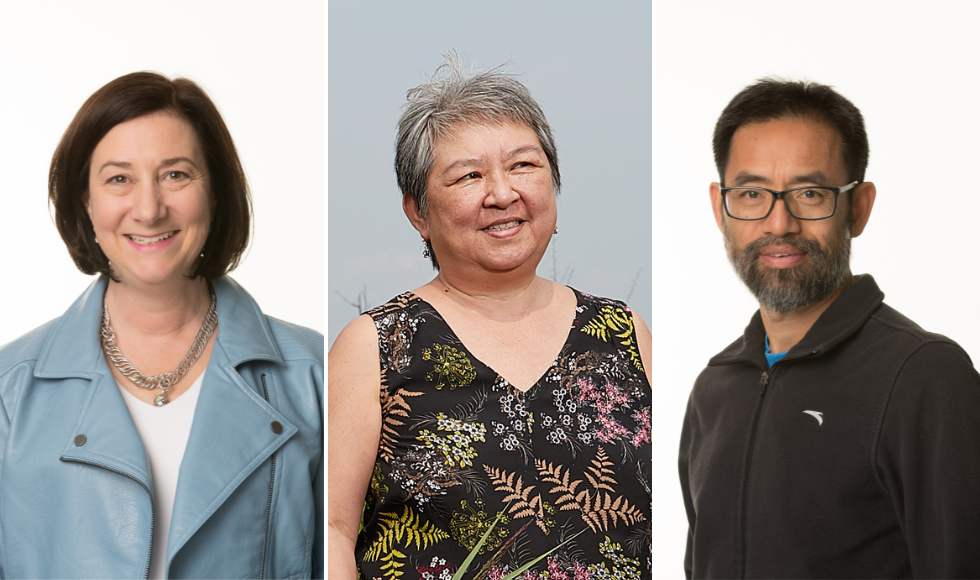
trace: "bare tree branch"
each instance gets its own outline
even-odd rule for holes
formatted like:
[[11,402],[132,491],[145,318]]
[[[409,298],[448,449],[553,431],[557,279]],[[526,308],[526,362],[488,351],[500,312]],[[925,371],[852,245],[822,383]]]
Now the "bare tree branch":
[[366,287],[365,285],[358,293],[354,301],[348,299],[341,294],[339,290],[335,290],[336,294],[346,303],[352,307],[358,309],[358,315],[362,314],[369,309],[369,305]]
[[631,297],[631,296],[635,289],[640,276],[642,271],[642,265],[638,270],[633,280],[629,291],[626,296],[625,301],[628,303]]

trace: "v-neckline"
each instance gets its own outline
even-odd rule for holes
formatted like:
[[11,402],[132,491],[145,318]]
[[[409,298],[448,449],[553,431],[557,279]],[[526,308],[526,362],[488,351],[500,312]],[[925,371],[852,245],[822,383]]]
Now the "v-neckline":
[[525,390],[520,388],[475,355],[466,345],[441,313],[429,302],[412,291],[407,291],[408,295],[426,306],[436,314],[449,331],[451,336],[473,361],[478,363],[502,380],[511,388],[523,396],[531,392],[547,377],[549,372],[556,364],[571,341],[575,330],[578,326],[579,309],[582,305],[582,293],[569,286],[565,286],[573,292],[575,299],[574,314],[567,334],[563,343],[544,372]]

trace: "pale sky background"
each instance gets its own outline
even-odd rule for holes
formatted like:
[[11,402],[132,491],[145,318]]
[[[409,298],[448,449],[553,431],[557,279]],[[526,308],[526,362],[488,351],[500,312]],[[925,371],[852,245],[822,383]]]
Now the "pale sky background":
[[873,274],[888,303],[927,330],[947,335],[963,346],[976,363],[980,358],[980,309],[976,298],[980,289],[980,269],[976,264],[976,249],[980,244],[976,167],[980,156],[980,108],[977,97],[980,80],[975,24],[980,18],[980,5],[964,2],[825,1],[819,5],[759,0],[699,3],[659,0],[655,11],[655,126],[654,315],[651,324],[654,340],[655,444],[655,554],[658,578],[684,578],[683,559],[688,527],[677,472],[677,456],[681,427],[691,386],[710,358],[740,336],[758,305],[731,270],[709,205],[708,186],[718,179],[710,149],[713,126],[725,105],[739,90],[762,76],[775,75],[830,84],[863,111],[870,142],[870,162],[865,179],[876,183],[878,195],[867,229],[852,243],[852,272]]
[[151,70],[171,77],[184,76],[200,84],[217,106],[235,142],[251,188],[254,210],[254,229],[247,255],[231,276],[250,292],[266,314],[324,332],[324,13],[321,0],[286,0],[275,3],[252,0],[231,3],[220,0],[173,0],[164,4],[121,0],[45,1],[0,3],[0,158],[3,164],[2,192],[4,224],[0,229],[3,275],[0,345],[62,314],[96,278],[77,271],[54,225],[47,204],[47,176],[52,153],[76,112],[93,92],[115,78],[134,71]]
[[467,63],[484,70],[509,62],[507,72],[516,73],[544,110],[557,140],[563,187],[558,200],[558,233],[538,269],[539,275],[565,282],[587,293],[627,300],[645,320],[651,315],[651,134],[652,112],[651,4],[645,0],[608,4],[579,1],[526,2],[507,0],[490,3],[438,1],[414,2],[332,2],[328,10],[328,172],[328,345],[358,312],[337,295],[354,301],[364,287],[371,308],[429,281],[435,274],[428,261],[421,257],[421,239],[403,214],[393,168],[395,130],[407,90],[420,84],[444,62],[442,55],[455,48]]

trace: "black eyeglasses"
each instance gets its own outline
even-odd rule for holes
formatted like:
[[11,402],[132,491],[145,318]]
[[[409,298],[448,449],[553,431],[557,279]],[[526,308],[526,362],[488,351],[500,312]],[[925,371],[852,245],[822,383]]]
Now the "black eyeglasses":
[[840,188],[817,186],[799,187],[783,191],[778,191],[757,187],[727,187],[720,190],[726,212],[731,218],[741,220],[764,220],[771,212],[777,200],[783,199],[791,216],[801,220],[819,220],[832,217],[836,211],[837,199],[840,194],[853,188],[859,183],[855,181]]

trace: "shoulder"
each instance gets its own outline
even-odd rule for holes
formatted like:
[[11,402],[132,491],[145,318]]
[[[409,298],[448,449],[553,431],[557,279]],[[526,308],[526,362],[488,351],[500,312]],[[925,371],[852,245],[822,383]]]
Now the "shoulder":
[[324,356],[324,338],[322,334],[309,328],[286,322],[270,316],[265,316],[266,320],[282,355],[285,360],[309,359],[323,364]]
[[594,308],[597,310],[607,307],[618,309],[630,313],[632,312],[624,301],[611,298],[603,297],[594,295],[572,288],[580,303]]
[[597,316],[601,317],[607,324],[618,322],[624,323],[632,327],[646,329],[646,326],[624,301],[611,298],[596,296],[578,290],[572,289],[577,299],[577,317],[584,316],[590,318]]
[[[882,304],[865,325],[867,332],[863,338],[868,344],[866,350],[879,360],[891,354],[893,369],[881,368],[882,376],[891,376],[887,412],[888,416],[922,417],[929,414],[931,409],[938,416],[948,416],[955,407],[957,414],[969,409],[971,422],[980,408],[980,378],[969,356],[961,346],[946,336],[928,331],[886,304]],[[875,364],[873,357],[868,363]]]
[[378,348],[378,338],[375,321],[370,311],[359,316],[346,325],[334,341],[330,351],[331,362],[335,359],[344,359],[352,355],[361,355],[374,353],[376,359]]
[[61,317],[52,320],[40,326],[5,345],[0,346],[0,378],[11,369],[23,363],[35,363],[40,355],[43,348],[51,333],[56,327]]
[[22,393],[35,382],[34,374],[38,359],[52,331],[56,328],[59,321],[59,317],[0,347],[0,410],[9,409],[9,405],[18,399]]
[[350,324],[354,324],[361,319],[373,321],[374,325],[379,328],[399,318],[411,317],[429,305],[412,291],[402,293],[383,304],[366,311]]
[[415,336],[422,326],[432,320],[441,319],[441,315],[436,311],[434,306],[414,292],[405,292],[383,304],[365,312],[346,327],[335,342],[332,351],[339,347],[354,348],[361,354],[370,354],[376,360],[382,350],[389,365],[393,363],[396,368],[402,368],[402,360],[398,353],[413,342]]
[[941,334],[927,331],[916,323],[893,308],[883,302],[864,326],[868,330],[866,338],[875,339],[884,343],[891,343],[896,346],[901,345],[908,354],[907,360],[928,361],[930,357],[924,357],[922,350],[926,353],[946,353],[950,355],[954,355],[957,360],[965,360],[972,368],[972,362],[964,350],[953,340]]
[[625,302],[615,299],[596,296],[572,289],[577,298],[576,317],[583,317],[591,320],[586,326],[597,324],[615,329],[628,329],[633,331],[639,340],[649,342],[650,332],[646,324],[640,316],[633,312]]

